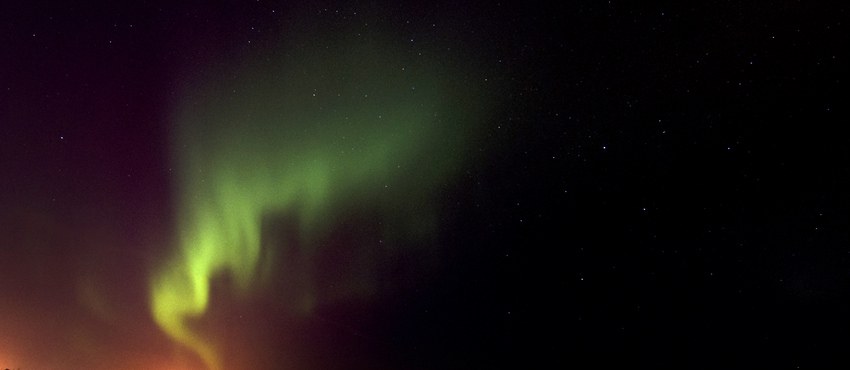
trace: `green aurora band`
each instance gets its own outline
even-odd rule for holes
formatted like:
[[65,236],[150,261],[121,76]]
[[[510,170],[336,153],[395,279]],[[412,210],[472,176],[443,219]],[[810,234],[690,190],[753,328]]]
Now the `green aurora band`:
[[175,112],[171,142],[176,196],[177,248],[151,272],[150,297],[152,316],[168,335],[197,353],[210,370],[224,367],[213,342],[194,331],[189,322],[203,317],[210,304],[211,280],[224,273],[232,278],[234,288],[247,293],[273,270],[274,252],[262,248],[262,217],[282,213],[294,215],[299,229],[300,246],[308,256],[320,246],[322,235],[345,214],[364,209],[382,216],[382,232],[389,239],[423,241],[435,234],[439,211],[435,199],[450,189],[452,181],[470,157],[464,154],[469,138],[483,118],[485,101],[478,86],[469,86],[468,77],[456,67],[459,57],[433,52],[423,57],[403,43],[365,34],[360,36],[314,38],[250,55],[243,64],[214,65],[200,74],[197,84],[187,83]]

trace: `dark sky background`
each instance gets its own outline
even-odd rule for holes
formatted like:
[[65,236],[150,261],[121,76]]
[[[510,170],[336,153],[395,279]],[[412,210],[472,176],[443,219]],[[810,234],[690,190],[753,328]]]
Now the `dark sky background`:
[[[203,91],[206,83],[270,55],[299,55],[321,61],[304,74],[346,70],[346,59],[324,59],[313,39],[332,56],[334,45],[360,51],[356,35],[375,36],[362,54],[404,65],[423,52],[427,58],[410,68],[427,68],[452,113],[440,130],[471,127],[459,145],[431,140],[413,162],[428,170],[449,151],[458,151],[456,168],[424,197],[437,217],[429,237],[399,237],[394,253],[376,246],[394,219],[367,199],[391,205],[404,199],[363,196],[319,233],[317,252],[293,253],[288,237],[302,233],[289,210],[269,210],[262,231],[264,247],[279,250],[270,281],[244,295],[227,276],[214,278],[208,311],[190,324],[218,350],[221,368],[333,369],[601,368],[611,366],[670,368],[813,368],[842,361],[850,346],[850,267],[848,138],[839,132],[846,115],[847,5],[830,1],[676,2],[568,1],[553,5],[519,2],[265,1],[226,2],[11,2],[0,7],[0,369],[202,369],[202,360],[164,333],[151,316],[149,276],[178,246],[180,208],[178,118],[189,91]],[[309,310],[296,305],[308,291],[317,298]],[[249,88],[261,78],[233,78]],[[395,81],[376,74],[376,87]],[[364,287],[339,293],[335,285]],[[464,110],[487,109],[463,119]],[[297,127],[310,131],[309,119]],[[358,109],[353,102],[337,109]]]

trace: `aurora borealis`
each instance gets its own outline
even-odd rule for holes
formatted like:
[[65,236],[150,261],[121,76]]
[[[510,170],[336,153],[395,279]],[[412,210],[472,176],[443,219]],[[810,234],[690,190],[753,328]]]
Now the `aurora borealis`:
[[[136,368],[140,366],[221,369],[235,363],[258,368],[321,366],[301,354],[308,344],[298,340],[297,327],[326,326],[323,330],[308,329],[308,338],[324,331],[351,338],[352,324],[340,319],[337,306],[360,302],[370,305],[426,283],[446,263],[440,259],[446,197],[455,191],[464,169],[479,156],[469,147],[496,106],[475,66],[482,56],[470,50],[450,50],[447,33],[419,20],[415,28],[419,43],[386,17],[399,16],[385,7],[371,5],[326,9],[265,4],[264,17],[247,26],[222,7],[198,18],[179,15],[186,25],[154,20],[163,8],[147,8],[121,25],[130,33],[142,29],[135,37],[156,36],[155,26],[174,27],[157,38],[166,44],[127,49],[126,63],[113,63],[114,54],[94,54],[116,70],[98,70],[91,58],[82,58],[65,68],[99,93],[67,95],[71,118],[45,116],[60,152],[40,165],[57,168],[43,180],[47,194],[24,185],[7,191],[5,245],[13,245],[6,267],[32,281],[27,285],[57,288],[25,289],[14,279],[6,292],[26,291],[20,302],[36,302],[52,289],[69,292],[59,299],[73,325],[61,329],[62,318],[43,312],[37,331],[15,324],[35,321],[25,306],[8,305],[2,328],[27,340],[4,343],[3,366],[61,367]],[[49,347],[66,349],[45,357],[39,348],[27,344],[51,331],[59,334]],[[7,196],[25,192],[24,200],[50,196],[49,202],[18,215],[27,205]],[[65,250],[69,258],[53,260],[53,271],[39,267],[57,250]],[[120,110],[103,110],[92,96],[103,96],[103,108],[115,105],[109,99],[127,99]],[[202,13],[205,9],[189,7],[177,13]],[[49,225],[66,225],[58,237]],[[198,36],[198,28],[222,37]],[[127,86],[131,90],[127,98],[115,93]],[[52,184],[65,184],[64,193],[58,194]],[[36,226],[49,231],[34,239]],[[161,90],[147,90],[151,80]],[[98,128],[97,122],[119,122]],[[126,46],[117,39],[105,43]],[[172,60],[166,66],[155,58]],[[21,176],[33,176],[24,167]]]
[[226,370],[618,369],[847,368],[850,291],[850,204],[843,96],[847,6],[825,2],[417,1],[360,0],[108,1],[0,1],[0,370]]
[[[446,191],[464,160],[461,148],[481,117],[480,107],[484,102],[474,86],[461,87],[446,81],[462,79],[461,71],[428,67],[439,63],[436,57],[405,54],[404,44],[378,33],[354,38],[351,31],[295,41],[303,46],[293,51],[274,51],[245,57],[253,60],[230,63],[190,88],[179,99],[172,142],[178,198],[179,251],[159,268],[151,279],[151,302],[154,319],[173,337],[199,353],[209,369],[221,369],[221,362],[214,349],[188,326],[188,319],[202,317],[209,304],[210,281],[218,274],[229,273],[238,289],[247,291],[274,266],[272,261],[279,251],[263,249],[263,220],[270,215],[290,214],[299,229],[297,248],[309,264],[322,247],[323,236],[331,226],[345,221],[344,215],[366,209],[379,219],[381,240],[372,240],[372,248],[382,248],[383,239],[401,249],[412,239],[426,239],[436,233],[436,198],[441,190]],[[298,294],[304,302],[289,302],[307,314],[318,300],[334,300],[315,292],[306,284]],[[368,283],[354,282],[362,292],[347,293],[368,294]],[[352,276],[363,281],[371,276]],[[309,282],[314,276],[301,276]]]

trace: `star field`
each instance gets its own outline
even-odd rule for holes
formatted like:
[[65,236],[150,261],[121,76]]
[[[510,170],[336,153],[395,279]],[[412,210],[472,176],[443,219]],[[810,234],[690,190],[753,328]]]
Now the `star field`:
[[842,133],[847,6],[830,2],[679,3],[569,2],[558,5],[528,2],[420,2],[310,1],[296,4],[265,0],[221,3],[132,2],[109,4],[50,2],[0,5],[0,240],[0,368],[43,369],[85,368],[276,369],[594,368],[616,366],[671,368],[820,367],[846,362],[850,268],[846,207],[848,150]]

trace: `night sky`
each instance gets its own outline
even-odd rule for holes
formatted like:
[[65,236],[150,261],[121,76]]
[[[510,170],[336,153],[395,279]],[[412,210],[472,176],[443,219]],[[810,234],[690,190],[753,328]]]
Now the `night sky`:
[[848,5],[829,1],[676,2],[565,1],[556,6],[517,1],[201,1],[35,2],[0,6],[0,369],[496,369],[545,368],[818,368],[850,360],[850,188],[848,136],[840,133],[847,114]]

